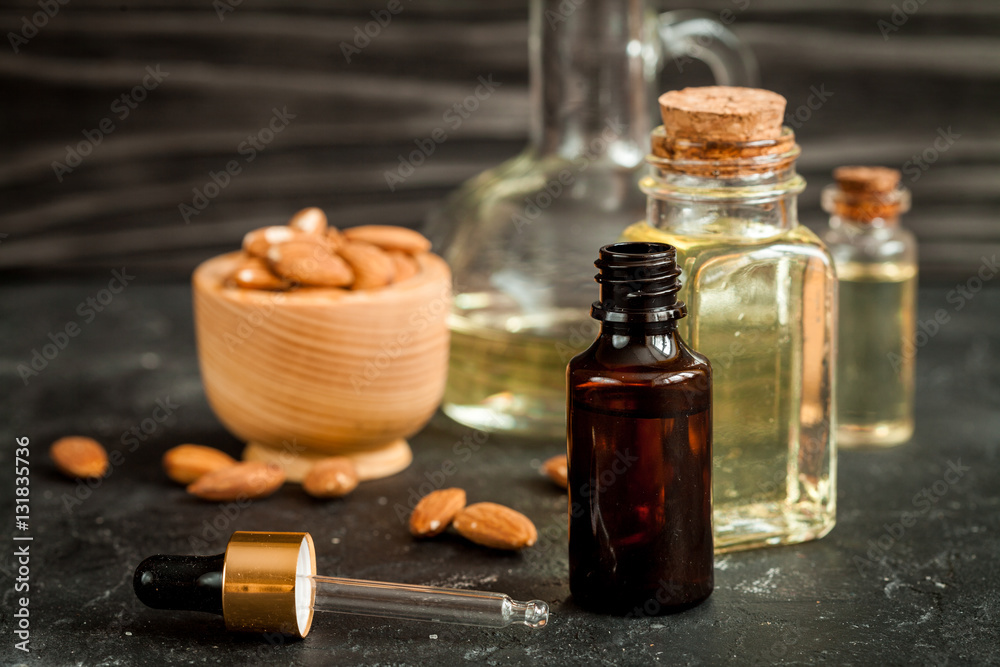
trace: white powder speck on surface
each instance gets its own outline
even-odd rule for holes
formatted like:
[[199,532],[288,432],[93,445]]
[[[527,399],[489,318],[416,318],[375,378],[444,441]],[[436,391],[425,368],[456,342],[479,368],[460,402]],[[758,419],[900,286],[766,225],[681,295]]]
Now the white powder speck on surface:
[[383,496],[384,497],[379,497],[377,500],[378,505],[383,506],[387,505],[388,503],[388,498]]
[[730,569],[733,565],[733,564],[730,558],[727,557],[722,559],[716,560],[714,564],[715,569],[721,571],[726,571]]
[[741,582],[735,586],[736,589],[746,593],[761,594],[771,592],[776,588],[775,577],[780,574],[780,568],[774,567],[768,570],[763,576],[750,582]]

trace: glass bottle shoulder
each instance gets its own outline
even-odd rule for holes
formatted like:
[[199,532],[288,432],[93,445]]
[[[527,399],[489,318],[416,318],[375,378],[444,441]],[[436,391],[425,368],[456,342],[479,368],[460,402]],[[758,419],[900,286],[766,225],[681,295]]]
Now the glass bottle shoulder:
[[888,267],[894,271],[915,272],[917,260],[917,244],[914,235],[907,229],[898,225],[890,226],[871,226],[848,223],[842,223],[838,225],[832,225],[824,231],[822,237],[830,251],[840,272],[849,271],[858,265]]
[[577,374],[581,377],[592,375],[601,375],[606,378],[600,382],[608,384],[644,382],[652,378],[660,378],[666,373],[711,373],[711,365],[707,358],[689,347],[678,335],[664,336],[650,336],[638,339],[633,337],[602,334],[589,347],[571,360],[568,369],[571,375]]
[[771,227],[767,234],[762,230],[757,235],[744,235],[706,228],[703,233],[685,234],[652,226],[644,220],[627,227],[622,236],[622,240],[660,242],[674,245],[678,250],[678,263],[688,280],[697,275],[700,280],[723,278],[729,271],[752,272],[756,266],[791,262],[814,271],[818,269],[832,278],[834,274],[834,261],[825,243],[807,227],[798,225],[782,230]]

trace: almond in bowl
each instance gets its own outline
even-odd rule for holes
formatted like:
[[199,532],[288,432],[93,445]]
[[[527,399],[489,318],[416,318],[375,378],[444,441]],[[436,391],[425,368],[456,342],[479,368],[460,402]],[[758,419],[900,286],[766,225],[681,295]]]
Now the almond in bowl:
[[298,213],[285,233],[273,227],[248,234],[243,250],[208,259],[193,274],[195,324],[201,374],[210,406],[229,431],[248,444],[242,458],[281,464],[291,481],[301,481],[314,462],[332,455],[352,458],[360,480],[387,476],[406,468],[413,456],[405,439],[421,429],[436,410],[444,391],[449,341],[446,319],[451,307],[451,274],[444,260],[429,251],[427,239],[406,228],[369,226],[341,232],[328,225],[318,208]]

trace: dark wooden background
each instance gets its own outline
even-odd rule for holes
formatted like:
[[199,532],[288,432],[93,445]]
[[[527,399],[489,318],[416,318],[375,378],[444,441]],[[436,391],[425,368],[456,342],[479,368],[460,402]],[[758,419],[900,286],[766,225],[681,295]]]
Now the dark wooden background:
[[[234,7],[221,19],[211,0],[71,0],[16,54],[7,33],[21,31],[22,18],[39,11],[38,0],[0,3],[0,243],[0,271],[5,278],[105,271],[122,264],[146,277],[184,279],[201,259],[235,247],[247,229],[283,222],[299,206],[321,205],[338,226],[383,222],[419,227],[427,211],[459,182],[521,150],[527,137],[527,0],[402,0],[405,9],[348,65],[339,46],[387,0],[218,0]],[[920,236],[923,276],[944,281],[967,277],[1000,248],[1000,7],[996,0],[738,0],[671,2],[660,8],[733,9],[735,32],[753,48],[760,62],[763,85],[788,97],[790,111],[805,103],[814,85],[834,94],[797,132],[804,150],[801,169],[811,184],[800,203],[801,218],[813,227],[825,220],[817,199],[833,167],[846,163],[875,163],[898,167],[932,145],[940,130],[950,128],[961,137],[911,186],[915,205],[905,222]],[[443,111],[470,93],[477,76],[488,74],[504,84],[397,192],[389,192],[382,173],[440,122]],[[201,214],[185,225],[178,208],[233,158],[244,168]],[[60,183],[51,165],[109,116],[116,128]],[[237,153],[241,141],[267,124],[275,106],[297,116],[251,164]],[[123,121],[111,110],[113,101],[142,81],[147,66],[158,66],[170,75]],[[707,84],[708,71],[693,65],[680,74],[667,67],[663,87]],[[893,5],[919,8],[885,40],[877,21],[892,21]]]

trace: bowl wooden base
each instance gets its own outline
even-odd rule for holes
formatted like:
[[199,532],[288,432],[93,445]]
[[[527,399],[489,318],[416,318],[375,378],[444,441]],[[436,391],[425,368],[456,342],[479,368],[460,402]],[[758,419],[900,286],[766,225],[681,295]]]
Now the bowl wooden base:
[[[404,439],[397,439],[379,448],[361,452],[338,454],[352,460],[356,467],[360,481],[379,479],[393,475],[406,469],[412,461],[413,456],[408,442]],[[249,442],[243,451],[242,458],[246,461],[258,461],[280,465],[285,471],[289,482],[301,482],[313,464],[332,455],[310,451],[295,453],[265,446],[255,442]]]

